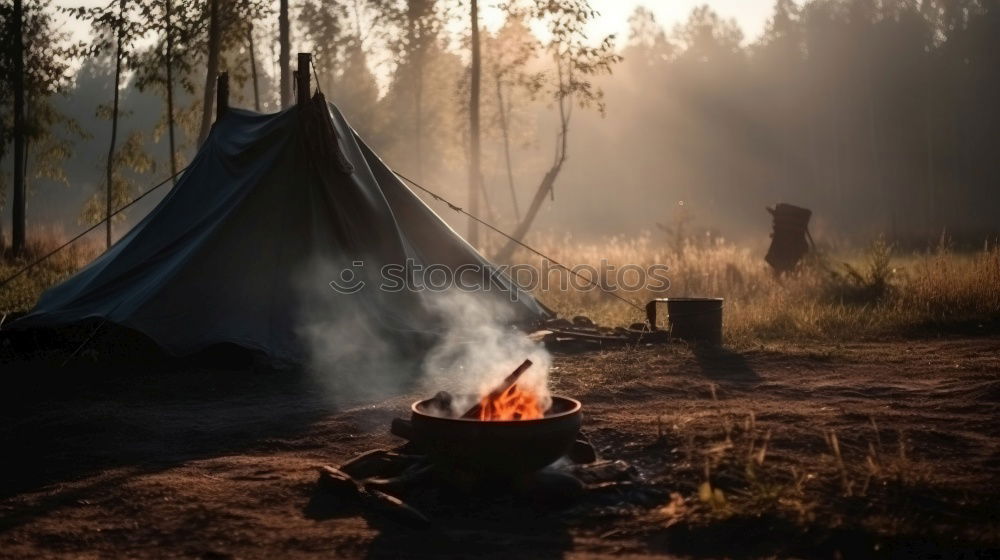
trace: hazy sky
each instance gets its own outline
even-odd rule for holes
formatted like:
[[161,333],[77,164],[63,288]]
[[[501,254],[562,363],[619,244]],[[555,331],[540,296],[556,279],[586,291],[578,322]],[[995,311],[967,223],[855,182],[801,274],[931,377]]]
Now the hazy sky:
[[[761,32],[773,5],[774,0],[592,0],[591,4],[600,14],[599,18],[591,24],[591,29],[595,37],[614,33],[618,35],[621,41],[627,40],[628,18],[636,6],[643,5],[652,10],[660,23],[670,31],[674,25],[685,20],[693,8],[702,4],[708,4],[723,17],[735,19],[743,29],[747,39],[756,38]],[[494,28],[500,23],[501,17],[495,8],[496,0],[481,0],[483,7],[483,21],[486,26]],[[105,5],[109,0],[59,0],[53,5],[69,7]],[[85,36],[86,28],[83,24],[66,18],[60,14],[59,18],[65,21],[66,28],[80,38]]]
[[[591,5],[601,14],[591,26],[593,33],[602,36],[615,32],[621,41],[627,40],[629,17],[636,7],[642,5],[652,10],[660,24],[665,26],[668,32],[678,23],[683,22],[694,8],[700,5],[707,4],[723,17],[736,19],[748,39],[756,38],[761,32],[774,4],[773,0],[590,0]],[[492,15],[488,8],[483,15],[487,25],[491,24]],[[495,2],[486,1],[486,5],[495,5]]]

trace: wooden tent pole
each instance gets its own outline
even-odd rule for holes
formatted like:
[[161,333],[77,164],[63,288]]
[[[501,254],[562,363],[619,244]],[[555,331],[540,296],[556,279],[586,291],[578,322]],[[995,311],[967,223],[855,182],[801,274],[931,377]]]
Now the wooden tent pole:
[[308,102],[311,93],[310,80],[310,71],[311,53],[298,53],[298,67],[296,76],[297,80],[297,103],[302,104]]
[[228,72],[221,72],[217,77],[217,86],[216,91],[217,95],[216,112],[216,121],[221,120],[221,119],[229,109],[229,77]]

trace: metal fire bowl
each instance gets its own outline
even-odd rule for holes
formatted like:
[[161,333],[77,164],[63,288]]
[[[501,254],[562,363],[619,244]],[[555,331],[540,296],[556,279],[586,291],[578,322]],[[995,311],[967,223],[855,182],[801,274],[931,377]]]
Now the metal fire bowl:
[[484,477],[509,478],[539,470],[553,463],[565,454],[576,439],[582,420],[581,403],[573,398],[553,396],[551,406],[543,418],[530,420],[500,421],[485,421],[435,416],[429,412],[429,399],[415,402],[412,406],[411,420],[415,442],[423,447],[434,463]]

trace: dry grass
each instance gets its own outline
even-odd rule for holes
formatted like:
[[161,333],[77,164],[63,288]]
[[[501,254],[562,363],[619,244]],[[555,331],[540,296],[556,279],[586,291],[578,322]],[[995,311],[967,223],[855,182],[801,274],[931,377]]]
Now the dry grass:
[[[98,256],[103,251],[103,246],[98,240],[85,237],[55,254],[27,272],[22,274],[0,289],[0,316],[8,313],[24,311],[32,307],[42,292],[64,280]],[[0,281],[4,281],[26,266],[60,246],[67,238],[61,231],[48,229],[37,229],[29,232],[28,238],[29,242],[24,255],[15,259],[7,252],[0,257]]]
[[[870,247],[858,250],[824,251],[809,256],[794,273],[777,278],[762,257],[763,249],[754,251],[717,238],[701,243],[688,242],[676,251],[647,234],[634,238],[612,238],[600,243],[578,243],[570,237],[542,239],[536,246],[554,259],[570,265],[600,266],[602,259],[615,266],[667,264],[671,283],[669,290],[618,292],[639,305],[653,297],[725,297],[724,328],[727,341],[738,346],[778,340],[858,339],[941,329],[971,329],[1000,320],[1000,247],[986,243],[981,251],[954,253],[945,242],[926,252],[898,256],[886,242],[877,239]],[[596,290],[551,289],[538,293],[540,298],[564,316],[587,315],[600,324],[624,325],[645,320],[642,312]],[[538,265],[542,260],[523,250],[517,257],[522,262]],[[600,280],[614,286],[613,276]]]
[[600,448],[640,466],[664,490],[665,502],[646,513],[649,526],[640,530],[622,522],[622,531],[664,531],[678,556],[728,556],[745,544],[745,557],[872,557],[909,549],[907,556],[924,556],[918,550],[995,547],[999,537],[993,512],[994,490],[987,482],[997,474],[988,442],[996,438],[990,422],[995,384],[987,372],[995,370],[995,338],[979,337],[960,341],[924,340],[862,342],[848,345],[814,341],[789,350],[708,351],[675,343],[563,357],[552,377],[555,391],[580,397],[588,406],[587,428]]
[[[653,297],[678,296],[725,297],[724,326],[727,342],[737,346],[784,340],[857,339],[940,329],[970,329],[1000,321],[1000,247],[988,244],[976,252],[956,253],[944,242],[926,252],[897,256],[889,245],[877,240],[865,250],[822,251],[812,255],[792,274],[777,278],[762,259],[763,248],[753,250],[715,238],[674,246],[649,234],[631,238],[614,237],[595,243],[581,243],[570,237],[545,236],[531,240],[541,251],[566,264],[601,267],[602,260],[619,268],[630,263],[644,268],[667,264],[670,289],[659,291],[644,289],[619,293],[639,305]],[[0,290],[0,313],[26,310],[34,304],[41,292],[69,276],[101,252],[100,241],[83,239]],[[536,294],[563,316],[587,315],[600,324],[624,325],[645,320],[641,312],[596,289],[580,289],[556,284]],[[18,260],[0,259],[0,278],[7,278],[22,266],[59,245],[64,237],[58,231],[33,231],[27,257]],[[541,259],[523,250],[515,257],[521,263],[541,266]],[[599,278],[609,287],[617,284],[613,274]],[[558,272],[552,272],[549,279],[557,279]]]

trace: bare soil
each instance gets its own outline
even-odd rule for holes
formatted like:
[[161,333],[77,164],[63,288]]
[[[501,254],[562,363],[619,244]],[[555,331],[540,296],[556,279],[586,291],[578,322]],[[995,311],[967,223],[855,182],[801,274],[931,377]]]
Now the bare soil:
[[770,347],[716,352],[672,345],[558,356],[552,380],[555,392],[579,398],[585,405],[585,430],[603,457],[631,462],[664,498],[664,503],[547,510],[520,504],[431,512],[432,529],[410,529],[374,512],[347,508],[335,514],[315,509],[317,466],[341,462],[364,450],[399,444],[387,431],[391,418],[405,415],[416,393],[338,410],[310,379],[294,373],[218,370],[195,367],[104,373],[81,369],[51,371],[36,364],[8,364],[3,368],[1,430],[4,472],[0,484],[0,556],[14,558],[88,557],[237,558],[470,556],[475,557],[843,557],[996,554],[1000,538],[1000,421],[1000,336],[973,338]]

